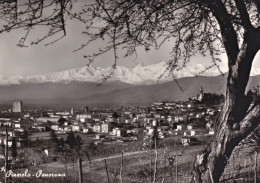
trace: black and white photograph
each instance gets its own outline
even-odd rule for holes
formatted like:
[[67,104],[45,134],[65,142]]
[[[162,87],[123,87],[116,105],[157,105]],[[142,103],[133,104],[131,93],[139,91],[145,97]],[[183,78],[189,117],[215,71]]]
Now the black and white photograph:
[[0,0],[0,7],[0,183],[194,183],[260,183],[260,177],[260,0]]

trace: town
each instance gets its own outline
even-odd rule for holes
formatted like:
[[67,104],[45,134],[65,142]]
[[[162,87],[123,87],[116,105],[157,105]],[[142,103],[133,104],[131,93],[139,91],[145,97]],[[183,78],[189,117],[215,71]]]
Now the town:
[[[89,109],[87,106],[77,111],[72,108],[68,111],[53,111],[53,109],[48,109],[45,111],[34,110],[36,111],[24,111],[22,107],[24,102],[17,100],[13,101],[12,109],[8,111],[2,111],[0,120],[1,130],[0,144],[6,145],[5,136],[5,130],[4,126],[8,126],[8,133],[11,138],[8,139],[8,146],[12,147],[12,139],[15,138],[19,148],[24,140],[21,137],[25,130],[33,134],[32,137],[37,137],[37,132],[42,132],[52,130],[57,134],[63,134],[71,132],[86,134],[95,133],[94,144],[100,143],[104,140],[118,141],[119,142],[140,140],[140,136],[146,138],[152,135],[155,125],[159,133],[158,137],[162,139],[167,137],[172,134],[183,137],[181,142],[186,146],[189,142],[191,137],[198,135],[214,135],[213,127],[215,118],[219,112],[219,105],[214,105],[224,99],[215,94],[204,94],[202,86],[198,95],[191,98],[190,101],[182,102],[155,102],[149,106],[125,107],[119,107],[106,109],[98,108]],[[209,101],[209,97],[213,97],[214,101],[212,106],[203,102],[206,97]]]
[[[99,157],[113,155],[122,151],[126,152],[143,150],[146,148],[150,149],[155,148],[151,142],[156,133],[157,147],[167,147],[179,145],[181,147],[196,145],[203,143],[208,143],[214,134],[214,123],[220,111],[220,104],[225,99],[223,95],[208,93],[204,93],[202,86],[198,91],[198,95],[192,97],[187,101],[171,102],[167,101],[157,102],[147,106],[105,107],[91,107],[85,106],[78,109],[72,108],[59,111],[51,108],[37,108],[23,109],[23,101],[19,100],[13,100],[11,109],[6,109],[1,111],[0,124],[0,143],[3,149],[7,144],[9,148],[8,156],[11,162],[12,169],[16,169],[28,167],[56,161],[64,157],[67,165],[67,159],[71,156],[74,167],[75,157],[80,155],[83,152],[92,157]],[[74,154],[64,155],[64,153],[73,150]],[[4,163],[5,156],[1,153],[2,163]],[[164,145],[159,146],[159,142]]]

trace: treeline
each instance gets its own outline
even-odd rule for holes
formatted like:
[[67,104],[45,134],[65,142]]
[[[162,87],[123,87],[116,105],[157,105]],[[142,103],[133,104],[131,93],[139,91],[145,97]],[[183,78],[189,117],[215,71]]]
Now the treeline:
[[218,105],[224,102],[225,96],[223,94],[209,93],[204,93],[203,100],[200,102],[207,105]]

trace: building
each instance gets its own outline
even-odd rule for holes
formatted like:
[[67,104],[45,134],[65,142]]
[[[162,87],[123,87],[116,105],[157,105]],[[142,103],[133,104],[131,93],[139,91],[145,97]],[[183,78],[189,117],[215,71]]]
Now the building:
[[12,106],[12,112],[14,113],[18,113],[22,112],[22,101],[18,100],[14,100],[16,101],[13,101]]
[[111,130],[111,124],[109,123],[105,123],[101,124],[101,132],[104,133],[109,133]]
[[100,131],[101,133],[101,128],[100,124],[95,124],[93,127],[93,132],[99,133]]
[[81,126],[77,125],[72,125],[72,131],[76,132],[80,132],[81,130]]
[[179,130],[183,130],[185,127],[185,126],[181,124],[176,126],[178,127],[177,128],[176,127],[177,131]]
[[[1,136],[0,139],[0,144],[6,145],[7,143],[9,148],[10,146],[11,148],[13,141],[13,139],[12,141],[13,137],[9,137],[8,140],[8,144],[5,137],[6,136]],[[16,145],[17,147],[21,147],[21,142],[20,141],[16,141]]]
[[91,113],[85,113],[83,114],[77,114],[76,117],[76,121],[85,122],[86,122],[87,119],[92,119]]
[[42,122],[46,123],[47,122],[58,123],[58,122],[60,118],[61,117],[38,117],[40,118],[36,118],[35,121],[39,123],[43,123]]
[[202,86],[201,85],[200,92],[200,93],[198,97],[198,100],[201,101],[203,100],[204,95]]
[[202,86],[201,87],[199,93],[199,95],[195,96],[192,97],[191,100],[196,101],[200,101],[201,102],[204,98],[204,94]]

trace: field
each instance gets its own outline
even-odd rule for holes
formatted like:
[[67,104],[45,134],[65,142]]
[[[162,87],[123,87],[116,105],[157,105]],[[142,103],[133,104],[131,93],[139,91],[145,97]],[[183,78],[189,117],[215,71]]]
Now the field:
[[[176,165],[178,165],[178,179],[187,182],[189,181],[191,177],[192,163],[196,155],[202,148],[202,146],[194,146],[186,149],[182,156],[178,157],[178,161],[175,160],[171,166],[169,163],[168,157],[173,157],[177,154],[178,155],[182,153],[182,148],[171,149],[165,148],[158,149],[157,172],[156,178],[158,182],[168,182],[173,182],[176,178]],[[145,150],[143,151],[125,152],[123,155],[122,178],[123,182],[152,182],[155,163],[155,154],[154,150]],[[122,160],[122,153],[120,154],[116,154],[112,156],[95,158],[88,161],[88,158],[83,158],[83,176],[84,182],[90,182],[97,183],[108,182],[108,176],[109,176],[109,182],[119,182],[120,178],[119,174]],[[28,182],[26,181],[35,182],[78,182],[78,174],[79,167],[77,162],[71,162],[58,161],[30,167],[28,171],[35,175],[37,171],[41,170],[45,173],[65,173],[66,177],[59,178],[55,177],[49,178],[36,178],[35,176],[28,178],[13,178],[13,182]],[[25,171],[23,168],[15,171],[20,173]],[[106,172],[106,167],[109,175],[107,176]],[[106,166],[105,163],[105,158],[106,160]]]
[[[88,149],[91,142],[96,141],[95,134],[84,134],[76,133],[75,136],[79,135],[82,139],[83,144],[82,149],[83,152],[81,155],[82,159],[84,182],[92,182],[94,183],[107,182],[109,176],[109,182],[119,182],[120,178],[120,170],[122,170],[122,176],[123,182],[150,182],[154,177],[155,168],[157,172],[155,177],[158,181],[171,182],[176,179],[176,166],[177,168],[177,175],[180,180],[185,180],[188,182],[191,177],[192,164],[197,153],[202,150],[203,144],[195,146],[189,146],[185,148],[180,144],[180,138],[176,136],[169,137],[160,141],[161,146],[156,150],[143,147],[143,141],[122,142],[114,141],[109,141],[105,142],[101,145],[96,146],[95,151]],[[67,158],[65,159],[57,159],[54,161],[15,170],[17,172],[24,172],[26,168],[35,174],[40,170],[51,173],[65,173],[67,177],[56,178],[58,177],[46,178],[34,177],[18,178],[13,178],[13,181],[22,182],[30,181],[31,182],[77,182],[79,173],[78,158]],[[41,132],[39,133],[31,134],[29,138],[33,141],[37,141],[37,139],[43,139],[35,148],[39,149],[39,146],[43,147],[44,146],[49,145],[50,137],[50,132]],[[66,134],[58,134],[58,138],[62,138],[66,140]],[[85,152],[89,151],[89,160],[85,154]],[[205,139],[200,141],[209,140],[206,137]],[[155,166],[155,158],[156,162],[156,169]],[[155,156],[157,152],[158,157]]]
[[[146,183],[150,182],[175,183],[180,182],[184,183],[190,181],[192,177],[193,162],[198,152],[202,150],[204,145],[210,141],[210,136],[198,136],[197,138],[201,143],[197,145],[183,147],[179,142],[179,136],[171,136],[165,139],[160,142],[161,146],[156,149],[150,149],[142,147],[142,141],[128,142],[121,143],[116,141],[110,143],[104,143],[96,148],[94,152],[88,149],[90,143],[94,140],[95,134],[74,134],[81,136],[83,142],[83,154],[81,152],[83,176],[83,182],[96,183],[111,182],[121,182],[130,183],[141,182]],[[27,168],[32,177],[13,177],[12,182],[22,183],[23,182],[46,182],[50,183],[55,182],[79,182],[79,171],[78,158],[67,157],[66,159],[62,158],[43,163],[14,170],[17,173],[24,173]],[[222,178],[222,182],[252,182],[254,177],[254,156],[247,156],[244,151],[240,151],[232,156]],[[35,140],[40,137],[45,139],[45,144],[49,141],[50,137],[49,131],[37,134],[33,134],[29,137]],[[44,172],[42,174],[51,173],[55,177],[36,177],[36,173],[40,171]],[[62,138],[66,139],[66,134],[59,134],[57,138]],[[65,175],[61,177],[57,177],[58,174]],[[89,152],[88,157],[85,152]]]

